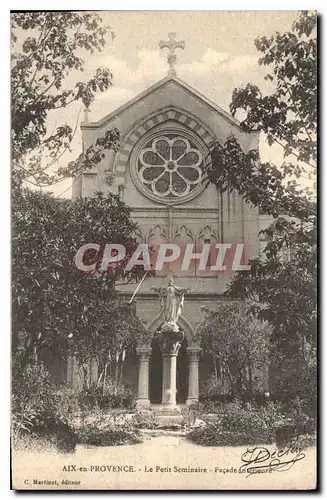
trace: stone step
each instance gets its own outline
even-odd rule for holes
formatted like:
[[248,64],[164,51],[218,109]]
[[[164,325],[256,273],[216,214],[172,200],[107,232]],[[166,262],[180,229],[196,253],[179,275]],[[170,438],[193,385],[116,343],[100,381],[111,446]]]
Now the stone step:
[[164,415],[156,414],[156,419],[159,425],[158,428],[167,429],[180,429],[184,423],[184,419],[182,415]]
[[177,430],[159,429],[141,429],[140,431],[142,435],[145,439],[149,439],[153,437],[161,437],[165,436],[174,437],[182,437],[186,435],[186,431],[182,429]]

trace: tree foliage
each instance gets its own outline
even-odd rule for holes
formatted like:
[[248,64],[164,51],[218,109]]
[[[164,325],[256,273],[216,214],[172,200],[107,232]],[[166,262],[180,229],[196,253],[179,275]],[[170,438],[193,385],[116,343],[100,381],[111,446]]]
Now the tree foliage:
[[109,347],[120,353],[137,337],[136,332],[140,333],[141,326],[134,318],[133,312],[122,309],[115,290],[115,282],[135,280],[140,271],[125,272],[124,263],[101,273],[81,273],[74,267],[74,257],[78,249],[86,243],[97,241],[102,243],[102,252],[104,244],[108,241],[124,244],[132,250],[136,248],[136,242],[131,235],[137,226],[129,220],[130,210],[117,196],[98,193],[94,198],[73,200],[59,200],[48,194],[42,194],[25,189],[15,192],[14,207],[12,223],[13,353],[20,357],[22,366],[32,360],[34,355],[39,356],[47,348],[65,358],[72,354],[76,355],[81,365],[92,357],[100,359],[105,351],[109,353]]
[[212,358],[215,374],[215,381],[218,389],[223,389],[224,381],[228,381],[227,390],[231,392],[231,396],[240,396],[246,393],[253,396],[257,380],[262,378],[262,371],[264,363],[268,361],[268,348],[269,326],[248,313],[249,306],[244,302],[236,302],[224,302],[214,311],[206,311],[206,318],[200,329],[199,334],[203,351],[209,354]]
[[[304,11],[294,23],[291,31],[257,39],[254,44],[262,54],[258,64],[268,66],[270,70],[266,77],[275,86],[271,94],[265,96],[256,85],[250,84],[234,90],[230,107],[234,115],[238,109],[246,113],[241,125],[245,131],[259,131],[265,134],[269,144],[277,143],[283,148],[285,161],[280,168],[269,162],[261,162],[258,151],[244,151],[234,137],[229,137],[224,144],[215,143],[207,171],[209,180],[221,191],[236,190],[245,200],[259,209],[259,213],[271,215],[276,221],[263,232],[267,243],[262,255],[250,261],[251,271],[236,274],[227,292],[227,296],[252,300],[251,314],[272,324],[272,351],[275,355],[275,364],[283,365],[286,359],[293,358],[288,377],[288,390],[293,393],[291,381],[297,372],[309,370],[315,358],[316,322],[316,203],[314,193],[300,186],[298,179],[304,171],[314,168],[317,155],[316,133],[317,129],[317,84],[316,65],[317,61],[315,33],[316,29],[316,14]],[[292,163],[285,160],[292,156]],[[280,362],[276,361],[276,354]]]
[[308,220],[313,219],[316,214],[316,203],[308,197],[306,188],[299,189],[296,179],[288,179],[288,173],[280,169],[273,164],[268,162],[261,163],[258,150],[252,150],[245,152],[235,137],[231,136],[226,140],[225,144],[216,143],[210,153],[211,160],[207,167],[207,175],[210,182],[214,183],[219,191],[223,192],[229,189],[235,190],[248,202],[259,208],[260,212],[275,217],[281,214]]
[[68,107],[77,102],[82,102],[87,109],[97,93],[107,90],[112,83],[113,76],[107,68],[98,68],[92,77],[77,82],[71,87],[68,81],[73,81],[77,74],[84,71],[83,54],[91,53],[103,50],[109,31],[113,37],[111,29],[106,27],[97,13],[67,12],[24,12],[11,14],[12,32],[11,106],[12,112],[12,152],[14,181],[20,184],[23,180],[38,186],[52,185],[72,175],[76,175],[83,169],[91,169],[103,158],[107,149],[117,149],[119,144],[119,133],[117,129],[107,131],[105,135],[84,152],[84,162],[80,156],[78,161],[71,162],[65,167],[58,167],[58,162],[69,149],[75,132],[69,124],[62,124],[49,132],[48,120],[57,110]]
[[307,344],[316,346],[316,300],[316,230],[310,223],[307,227],[295,220],[279,218],[271,229],[265,232],[270,239],[264,251],[265,259],[256,258],[251,261],[251,270],[247,273],[241,273],[232,281],[227,293],[230,297],[249,298],[252,303],[251,311],[259,318],[273,325],[272,340],[278,347],[289,353],[306,353]]
[[[293,25],[292,30],[284,33],[278,33],[269,37],[264,36],[255,40],[255,46],[262,54],[258,64],[270,67],[270,71],[265,78],[274,84],[275,90],[269,95],[264,95],[257,86],[249,83],[243,88],[234,89],[230,109],[233,115],[240,109],[246,112],[246,116],[241,125],[247,131],[260,130],[266,133],[269,144],[276,142],[283,146],[285,158],[293,155],[296,159],[296,166],[299,171],[301,162],[315,166],[316,159],[317,89],[317,43],[315,35],[317,18],[315,12],[303,11]],[[285,169],[291,168],[286,164]]]
[[[50,123],[58,110],[70,107],[77,116],[75,103],[81,102],[88,109],[97,92],[107,90],[112,83],[113,76],[107,68],[100,68],[88,79],[82,74],[85,69],[83,56],[103,49],[109,36],[114,34],[97,13],[68,12],[25,12],[12,14],[12,144],[13,174],[12,221],[13,355],[22,372],[47,352],[65,359],[75,355],[85,385],[89,384],[89,369],[91,360],[96,360],[103,376],[103,367],[121,367],[128,349],[132,349],[144,330],[143,325],[137,320],[134,309],[121,302],[115,290],[115,284],[139,279],[140,269],[125,273],[126,259],[117,266],[100,271],[101,258],[106,242],[122,244],[132,252],[136,247],[136,242],[132,235],[137,227],[130,221],[130,210],[115,196],[98,193],[91,199],[59,200],[51,195],[26,189],[25,182],[44,187],[94,167],[103,159],[108,149],[118,150],[119,144],[119,130],[109,130],[74,161],[59,167],[58,162],[63,163],[65,153],[69,151],[76,130],[63,122],[52,131]],[[90,241],[101,245],[95,272],[80,273],[74,264],[74,256],[81,246]],[[90,262],[96,257],[89,252],[85,258]]]
[[316,132],[317,128],[317,107],[316,40],[314,36],[316,24],[316,14],[305,11],[301,13],[299,19],[294,23],[292,31],[270,37],[262,37],[256,40],[255,45],[263,55],[259,60],[259,64],[269,66],[271,71],[265,76],[274,83],[275,90],[270,95],[263,95],[259,88],[252,84],[234,90],[230,107],[232,115],[241,109],[246,115],[240,125],[246,132],[259,131],[265,134],[269,144],[277,143],[283,148],[285,159],[292,156],[296,163],[284,162],[280,168],[269,162],[261,162],[257,150],[244,151],[235,138],[230,136],[224,144],[216,143],[211,152],[211,159],[208,163],[207,172],[209,181],[215,184],[219,190],[234,189],[242,195],[244,199],[259,208],[261,212],[276,217],[281,214],[307,219],[315,215],[316,208],[313,195],[309,196],[308,189],[300,188],[297,180],[303,171],[315,165],[317,154]]

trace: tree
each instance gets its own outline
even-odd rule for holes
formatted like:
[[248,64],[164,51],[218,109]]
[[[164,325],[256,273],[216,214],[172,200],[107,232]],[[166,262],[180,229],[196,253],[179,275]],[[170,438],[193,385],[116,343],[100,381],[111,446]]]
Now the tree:
[[294,24],[292,31],[270,37],[261,37],[255,41],[256,48],[264,54],[259,60],[259,64],[273,67],[265,78],[272,81],[276,89],[269,95],[263,95],[259,88],[250,83],[244,88],[234,89],[230,109],[233,115],[241,109],[246,115],[240,126],[247,132],[257,130],[265,134],[269,144],[278,143],[283,149],[285,158],[292,157],[296,163],[286,162],[279,168],[270,163],[261,163],[258,151],[244,152],[235,138],[229,137],[224,145],[216,143],[211,152],[211,161],[208,165],[208,177],[220,190],[235,189],[264,213],[274,216],[287,215],[303,218],[307,218],[315,215],[315,203],[307,194],[307,190],[300,188],[294,177],[298,178],[305,168],[315,169],[317,116],[316,107],[317,85],[316,62],[316,41],[314,34],[316,23],[316,14],[305,11]]
[[[140,324],[136,325],[132,312],[121,314],[121,304],[115,291],[115,283],[137,279],[143,268],[125,272],[125,260],[114,268],[109,267],[101,273],[79,273],[74,266],[74,258],[77,250],[86,243],[97,241],[102,243],[102,251],[107,241],[123,244],[132,251],[138,246],[132,235],[136,228],[135,224],[130,221],[130,210],[117,196],[98,193],[94,198],[73,200],[59,200],[49,194],[42,194],[25,189],[15,192],[15,209],[12,222],[13,353],[18,355],[22,368],[33,360],[33,356],[39,358],[45,348],[65,358],[74,353],[82,366],[86,361],[86,357],[98,357],[99,363],[103,356],[103,350],[114,349],[121,354],[128,344],[127,337],[131,340],[135,335],[136,329],[140,330]],[[92,254],[87,257],[92,260]]]
[[[280,353],[281,366],[287,358],[294,384],[294,374],[308,369],[315,361],[316,299],[316,203],[314,193],[300,187],[297,179],[310,168],[314,174],[316,155],[316,128],[317,124],[316,99],[316,14],[304,10],[293,24],[292,31],[270,37],[262,37],[256,40],[256,47],[263,54],[258,63],[272,68],[266,77],[276,86],[270,95],[264,96],[257,86],[249,84],[244,88],[234,90],[230,109],[234,115],[238,109],[247,114],[241,124],[245,131],[258,130],[265,134],[269,144],[278,143],[284,150],[284,158],[292,157],[293,163],[286,162],[279,168],[270,163],[261,163],[258,151],[244,152],[234,137],[229,137],[224,145],[216,143],[211,152],[211,162],[208,167],[208,178],[222,191],[234,189],[263,213],[271,215],[277,220],[265,231],[267,242],[263,259],[257,258],[250,261],[251,269],[248,273],[237,273],[226,293],[232,297],[246,298],[252,301],[251,312],[272,325],[273,353]],[[290,382],[287,389],[293,393]]]
[[[13,299],[13,355],[21,370],[40,360],[46,350],[65,358],[74,354],[83,374],[92,357],[97,360],[101,371],[108,363],[108,357],[117,361],[117,366],[121,366],[127,349],[131,348],[142,333],[144,327],[137,321],[134,310],[122,304],[115,290],[115,282],[139,279],[140,270],[125,273],[125,261],[115,268],[109,268],[104,272],[82,274],[75,269],[73,260],[77,249],[85,243],[100,242],[102,252],[106,242],[122,244],[133,252],[137,243],[132,235],[136,227],[130,220],[130,211],[116,196],[97,194],[93,199],[59,200],[50,195],[26,189],[25,182],[40,187],[48,186],[92,168],[103,159],[108,149],[118,150],[119,134],[117,129],[109,130],[75,160],[63,168],[57,168],[58,163],[69,149],[76,130],[64,123],[52,131],[49,126],[49,120],[58,110],[69,107],[77,114],[75,104],[81,102],[87,110],[97,91],[106,91],[112,83],[112,73],[106,68],[98,69],[91,78],[78,81],[78,74],[84,71],[83,54],[102,50],[108,36],[114,37],[112,30],[105,26],[98,13],[78,12],[24,12],[12,14],[12,103],[13,215],[12,221]],[[92,254],[86,257],[92,260]]]
[[259,130],[265,132],[269,144],[278,143],[284,150],[284,158],[293,157],[296,161],[295,165],[284,164],[286,171],[293,170],[297,176],[301,173],[301,161],[314,169],[317,157],[316,146],[317,104],[317,44],[315,36],[317,19],[316,12],[303,11],[293,25],[292,30],[281,34],[277,32],[273,37],[261,37],[255,40],[255,46],[263,55],[259,60],[260,65],[271,67],[271,71],[266,75],[265,79],[271,81],[275,86],[275,90],[269,95],[264,96],[258,87],[249,83],[245,88],[234,89],[230,109],[233,115],[239,110],[243,110],[247,114],[241,125],[246,131]]
[[213,362],[215,387],[219,390],[223,390],[224,381],[226,381],[232,396],[241,396],[245,394],[254,395],[256,383],[263,375],[264,364],[268,362],[268,350],[269,328],[268,323],[264,323],[258,320],[252,315],[248,313],[249,305],[244,302],[225,302],[213,311],[206,311],[206,318],[199,332],[199,336],[203,350],[211,356]]
[[105,45],[107,36],[110,32],[113,38],[113,32],[106,27],[97,13],[67,12],[24,12],[11,14],[12,32],[11,106],[12,112],[12,152],[14,185],[19,185],[24,181],[40,187],[51,185],[71,176],[75,176],[83,170],[92,168],[103,158],[106,150],[119,148],[119,133],[117,129],[107,131],[104,136],[91,146],[75,161],[71,162],[65,167],[56,168],[57,163],[69,149],[75,132],[71,126],[64,124],[49,132],[48,119],[58,110],[70,106],[81,101],[87,109],[98,91],[106,91],[112,83],[112,73],[107,69],[100,67],[88,81],[77,81],[73,88],[69,88],[69,79],[76,79],[79,72],[84,72],[83,53],[101,51]]
[[[74,329],[74,335],[70,336],[65,352],[66,357],[69,355],[75,357],[84,389],[88,389],[101,388],[103,395],[110,382],[110,387],[116,393],[123,380],[123,369],[127,354],[135,354],[136,346],[138,342],[142,342],[146,335],[146,330],[144,324],[137,318],[135,309],[128,304],[125,304],[116,299],[116,301],[111,300],[110,303],[105,305],[104,320],[99,328],[94,330],[91,326],[88,330],[84,329]],[[95,379],[91,372],[91,366],[94,361],[97,367],[97,375]],[[97,309],[97,314],[101,313],[101,307]]]
[[[302,222],[280,218],[270,229],[265,232],[270,239],[264,251],[265,259],[256,258],[251,260],[251,270],[247,273],[239,273],[236,278],[232,281],[227,293],[230,297],[239,297],[251,299],[252,305],[252,313],[273,325],[272,341],[286,352],[296,354],[301,353],[306,356],[308,344],[315,348],[316,342],[316,231],[311,225],[308,229]],[[289,250],[285,256],[284,249]]]

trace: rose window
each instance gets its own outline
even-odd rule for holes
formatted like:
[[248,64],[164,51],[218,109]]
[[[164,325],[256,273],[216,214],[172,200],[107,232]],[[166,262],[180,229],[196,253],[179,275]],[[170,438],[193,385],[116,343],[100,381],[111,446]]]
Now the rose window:
[[145,144],[139,154],[137,168],[138,177],[142,184],[150,191],[157,196],[174,199],[185,196],[192,192],[198,185],[201,181],[202,176],[203,156],[199,149],[193,141],[187,138],[173,134],[165,134],[149,141]]

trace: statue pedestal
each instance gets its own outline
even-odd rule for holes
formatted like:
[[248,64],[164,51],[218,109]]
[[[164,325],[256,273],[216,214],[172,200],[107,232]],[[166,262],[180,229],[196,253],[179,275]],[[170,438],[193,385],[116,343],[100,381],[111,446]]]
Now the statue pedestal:
[[162,394],[162,406],[170,410],[176,407],[176,378],[177,356],[182,342],[184,338],[184,333],[179,331],[164,329],[159,332],[158,337],[163,359],[163,371]]
[[157,337],[159,341],[161,349],[163,361],[163,375],[162,398],[162,405],[176,407],[176,373],[177,355],[182,342],[184,338],[184,333],[180,332],[179,327],[177,323],[182,311],[184,299],[184,294],[188,292],[188,288],[177,287],[174,283],[172,278],[169,278],[167,287],[156,288],[152,287],[159,295],[162,308],[161,312],[166,321],[162,325]]
[[159,428],[171,428],[180,427],[183,421],[180,408],[176,405],[176,394],[177,390],[176,383],[177,356],[182,342],[184,338],[184,333],[174,330],[169,330],[166,328],[160,331],[158,337],[162,354],[163,366],[162,395],[162,399],[161,406],[156,413],[156,417],[159,423]]
[[168,353],[162,353],[163,365],[163,374],[162,397],[162,405],[169,407],[176,407],[176,375],[177,355]]

